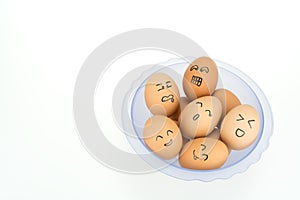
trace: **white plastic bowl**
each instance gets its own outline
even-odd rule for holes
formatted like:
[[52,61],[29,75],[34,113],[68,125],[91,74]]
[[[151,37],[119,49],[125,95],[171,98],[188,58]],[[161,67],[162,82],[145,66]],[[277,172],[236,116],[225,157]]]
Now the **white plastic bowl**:
[[264,94],[254,81],[250,79],[247,75],[240,71],[236,68],[220,61],[216,61],[219,72],[219,78],[217,88],[226,88],[233,92],[240,100],[242,104],[249,104],[255,107],[259,113],[261,119],[261,130],[255,142],[249,147],[243,150],[236,151],[232,150],[226,162],[221,168],[213,170],[192,170],[181,167],[176,158],[172,160],[166,161],[159,158],[148,149],[144,143],[142,137],[144,124],[147,119],[152,116],[145,104],[144,95],[145,82],[149,76],[156,72],[164,72],[174,79],[178,86],[181,96],[185,96],[182,87],[182,77],[189,63],[185,60],[181,59],[174,59],[160,65],[160,67],[155,67],[151,70],[147,71],[137,80],[133,83],[142,83],[135,92],[129,109],[131,113],[131,122],[136,134],[137,138],[126,136],[129,142],[137,154],[139,154],[148,164],[166,174],[183,180],[190,180],[211,181],[217,179],[227,179],[235,174],[244,172],[251,165],[259,160],[263,152],[267,149],[269,140],[273,132],[273,120],[270,106]]

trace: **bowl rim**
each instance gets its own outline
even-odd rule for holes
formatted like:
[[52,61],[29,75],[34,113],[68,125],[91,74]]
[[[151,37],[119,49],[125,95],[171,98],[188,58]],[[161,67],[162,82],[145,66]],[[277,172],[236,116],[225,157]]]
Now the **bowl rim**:
[[[269,140],[273,133],[273,116],[271,108],[269,103],[265,95],[259,86],[246,74],[235,67],[219,60],[213,59],[216,63],[218,67],[231,73],[232,73],[239,78],[252,90],[256,97],[258,101],[263,116],[262,123],[262,129],[258,139],[255,145],[251,151],[247,155],[241,159],[223,168],[216,169],[210,170],[195,170],[183,168],[173,165],[168,162],[164,160],[159,158],[153,154],[155,157],[166,164],[165,167],[162,167],[155,170],[156,171],[158,170],[168,175],[179,179],[188,181],[197,180],[207,182],[212,181],[218,179],[227,179],[233,176],[233,175],[245,172],[250,166],[259,161],[264,151],[268,148],[269,144]],[[139,139],[137,140],[131,137],[126,136],[128,141],[136,153],[139,154],[135,145],[137,141],[145,147],[144,143],[140,139],[134,126],[133,122],[131,121],[132,128]],[[161,66],[169,66],[171,62],[172,65],[177,64],[188,63],[190,59],[173,59],[158,65]],[[129,104],[130,116],[131,120],[133,119],[132,112],[131,108],[135,98],[138,88],[134,93],[131,103]],[[141,155],[142,159],[146,162],[151,165],[145,158]],[[139,78],[145,77],[146,73],[145,74]],[[191,173],[187,177],[186,173]],[[152,68],[152,73],[151,74],[155,72]],[[136,85],[137,81],[134,82]]]

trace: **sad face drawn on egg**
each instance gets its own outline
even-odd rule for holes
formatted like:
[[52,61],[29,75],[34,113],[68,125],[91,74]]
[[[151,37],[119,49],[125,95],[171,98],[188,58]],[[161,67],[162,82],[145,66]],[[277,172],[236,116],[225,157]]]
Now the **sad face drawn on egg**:
[[[156,85],[158,88],[157,92],[158,90],[158,92],[165,89],[166,88],[171,88],[172,86],[171,81],[169,80],[164,83],[166,84],[160,83],[156,84]],[[174,95],[172,94],[170,94],[166,96],[162,96],[161,101],[161,102],[165,102],[169,101],[173,103],[174,103]]]
[[255,108],[249,105],[240,105],[231,110],[225,117],[222,122],[220,131],[222,140],[231,148],[236,150],[240,150],[245,148],[249,146],[254,142],[258,135],[260,128],[260,118],[258,113]]
[[147,106],[152,114],[159,115],[171,116],[172,115],[176,112],[179,106],[179,91],[177,86],[173,79],[169,76],[163,73],[156,73],[149,78],[146,84],[145,89],[144,96],[145,94],[145,101]]

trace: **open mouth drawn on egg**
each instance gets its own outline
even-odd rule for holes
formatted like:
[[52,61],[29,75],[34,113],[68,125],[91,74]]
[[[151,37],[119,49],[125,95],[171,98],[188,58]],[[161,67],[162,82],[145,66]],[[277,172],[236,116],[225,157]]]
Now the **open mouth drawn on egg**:
[[164,146],[169,146],[173,144],[173,140],[171,138],[169,142],[164,144]]
[[241,137],[245,135],[245,131],[241,130],[243,129],[237,128],[239,129],[236,129],[235,133],[237,137]]

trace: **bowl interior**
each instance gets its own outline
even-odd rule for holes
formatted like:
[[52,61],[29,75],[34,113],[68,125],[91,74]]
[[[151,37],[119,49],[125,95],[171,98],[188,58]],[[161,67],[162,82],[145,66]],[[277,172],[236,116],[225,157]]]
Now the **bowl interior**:
[[[178,164],[177,158],[167,161],[160,159],[151,152],[143,142],[143,127],[146,120],[152,116],[145,103],[144,94],[145,84],[147,80],[146,78],[141,85],[136,91],[133,97],[130,111],[131,113],[132,126],[133,126],[139,142],[130,143],[138,154],[152,154],[153,158],[145,161],[152,166],[157,166],[157,162],[169,164],[165,167],[164,171],[176,177],[176,173],[189,173],[192,171],[198,173],[202,173],[207,171],[219,173],[224,169],[229,168],[243,161],[255,148],[258,142],[260,141],[263,130],[264,119],[263,112],[259,99],[256,94],[246,81],[242,79],[238,71],[233,72],[223,63],[216,61],[218,66],[219,76],[217,88],[225,88],[233,92],[240,100],[242,104],[249,104],[256,108],[261,118],[261,129],[255,142],[246,149],[237,151],[232,150],[225,164],[221,168],[213,170],[192,170],[183,168]],[[185,71],[188,66],[188,62],[182,62],[184,63],[172,64],[159,69],[159,72],[163,72],[172,77],[177,84],[181,96],[185,96],[182,86],[182,79]]]

